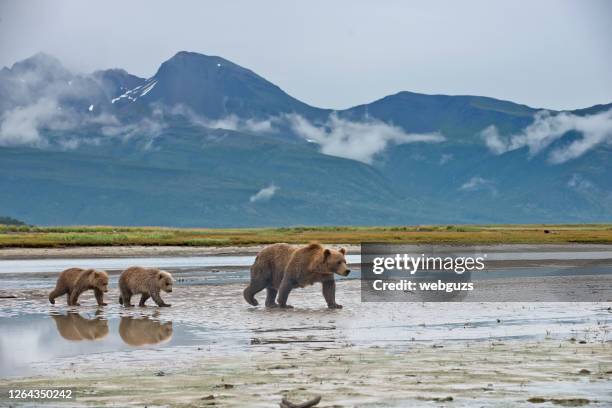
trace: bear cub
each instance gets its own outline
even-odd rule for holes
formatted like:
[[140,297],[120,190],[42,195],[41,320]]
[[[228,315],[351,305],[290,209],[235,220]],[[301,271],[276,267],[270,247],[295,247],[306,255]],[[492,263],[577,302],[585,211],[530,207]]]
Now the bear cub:
[[67,294],[67,304],[70,306],[79,306],[78,299],[81,294],[88,290],[93,290],[95,295],[96,300],[99,306],[105,306],[108,304],[103,301],[103,294],[108,291],[108,275],[106,271],[91,269],[72,268],[62,271],[58,278],[55,289],[49,295],[49,300],[51,304],[55,304],[55,298]]
[[[325,249],[320,244],[314,243],[301,248],[296,248],[287,244],[276,244],[265,247],[257,256],[251,268],[251,284],[243,291],[244,299],[253,306],[259,305],[254,295],[265,288],[267,292],[265,306],[274,307],[291,308],[287,303],[289,294],[293,288],[311,285],[321,281],[323,296],[329,308],[334,309],[343,307],[335,302],[335,282],[334,275],[348,276],[349,272],[345,258],[346,250],[343,248],[339,250]],[[278,305],[275,300],[278,292]]]
[[169,307],[171,305],[164,302],[160,295],[160,291],[172,292],[173,279],[170,273],[154,268],[131,267],[122,272],[119,278],[119,286],[120,294],[119,303],[126,307],[132,307],[131,300],[132,295],[141,294],[139,306],[145,306],[145,302],[151,297],[159,307]]

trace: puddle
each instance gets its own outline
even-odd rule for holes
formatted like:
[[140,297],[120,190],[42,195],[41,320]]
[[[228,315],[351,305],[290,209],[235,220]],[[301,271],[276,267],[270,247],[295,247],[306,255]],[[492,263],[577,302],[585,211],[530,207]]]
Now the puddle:
[[0,329],[3,333],[0,337],[0,377],[22,376],[36,374],[38,365],[71,357],[99,355],[136,349],[157,348],[170,348],[180,345],[200,344],[203,336],[198,336],[194,329],[186,324],[163,320],[158,314],[151,312],[109,317],[103,312],[54,311],[48,314],[22,314],[16,317],[0,317]]

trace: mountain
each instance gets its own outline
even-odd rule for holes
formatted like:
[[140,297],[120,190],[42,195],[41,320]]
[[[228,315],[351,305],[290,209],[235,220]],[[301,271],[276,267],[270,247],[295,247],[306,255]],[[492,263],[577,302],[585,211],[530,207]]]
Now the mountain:
[[33,109],[36,114],[43,106],[48,108],[68,110],[79,112],[87,112],[92,105],[101,110],[108,110],[111,104],[107,97],[109,90],[105,90],[103,84],[93,75],[83,75],[73,73],[64,67],[59,60],[52,56],[43,53],[39,53],[31,57],[16,63],[10,68],[4,67],[0,72],[0,113],[17,109]]
[[339,111],[316,108],[299,101],[257,74],[222,58],[181,51],[162,64],[151,78],[142,78],[117,68],[86,74],[72,73],[53,57],[41,53],[0,71],[0,208],[0,212],[36,224],[108,224],[227,227],[305,225],[371,225],[447,223],[599,222],[612,219],[612,103],[573,111],[545,111],[507,101],[478,96],[425,95],[403,91],[372,102]]
[[384,122],[390,122],[412,132],[427,132],[438,131],[446,135],[451,135],[454,142],[460,141],[471,142],[474,136],[491,124],[498,124],[502,131],[514,131],[524,127],[531,123],[536,109],[506,101],[486,97],[474,96],[427,95],[409,92],[399,92],[368,104],[356,106],[343,112],[346,118],[358,119],[368,115]]
[[161,104],[167,106],[185,106],[197,114],[212,119],[218,119],[231,115],[248,118],[265,118],[285,113],[296,112],[307,116],[318,115],[326,111],[310,106],[288,95],[278,87],[251,71],[222,58],[183,51],[161,64],[156,74],[143,84],[125,92],[116,99],[117,106],[139,109],[155,104]]
[[122,69],[115,68],[115,69],[100,70],[93,73],[92,77],[99,81],[104,89],[107,91],[107,99],[111,100],[116,96],[143,85],[145,81],[145,79],[128,73],[128,72]]

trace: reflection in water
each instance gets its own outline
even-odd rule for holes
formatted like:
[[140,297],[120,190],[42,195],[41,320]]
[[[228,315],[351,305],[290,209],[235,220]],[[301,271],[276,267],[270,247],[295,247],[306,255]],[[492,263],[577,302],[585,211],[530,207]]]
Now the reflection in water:
[[172,337],[173,332],[172,321],[162,323],[157,320],[151,320],[148,316],[138,318],[130,316],[122,316],[119,326],[119,333],[123,341],[130,346],[136,346],[151,345],[169,341]]
[[56,314],[51,315],[56,324],[57,329],[59,333],[64,339],[72,341],[93,340],[98,340],[107,336],[109,332],[108,324],[107,320],[101,318],[98,313],[95,318],[91,319],[85,318],[77,313],[71,312],[66,315]]

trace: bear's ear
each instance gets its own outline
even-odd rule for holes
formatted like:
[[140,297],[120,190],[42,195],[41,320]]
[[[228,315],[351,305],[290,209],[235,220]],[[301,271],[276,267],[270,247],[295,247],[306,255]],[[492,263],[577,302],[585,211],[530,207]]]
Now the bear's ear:
[[332,252],[328,249],[325,249],[324,252],[324,259],[326,259],[331,253]]
[[92,270],[94,275],[94,277],[98,278],[101,275],[99,271],[95,270]]
[[344,256],[346,253],[346,249],[344,248],[340,248],[339,252],[343,254]]
[[158,272],[157,277],[159,280],[163,279],[164,277],[162,273],[160,272]]

